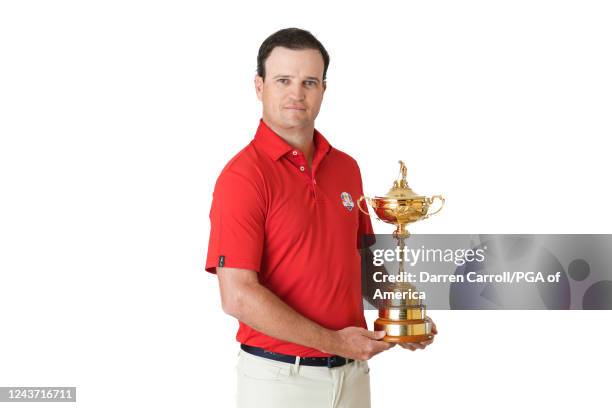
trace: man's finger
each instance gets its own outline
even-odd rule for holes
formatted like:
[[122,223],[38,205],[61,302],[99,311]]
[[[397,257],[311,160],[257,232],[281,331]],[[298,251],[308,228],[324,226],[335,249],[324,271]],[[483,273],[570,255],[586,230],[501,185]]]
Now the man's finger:
[[394,346],[394,343],[387,342],[381,341],[376,341],[373,345],[373,347],[376,352],[377,353],[382,351],[387,350]]
[[396,345],[396,343],[381,341],[377,341],[375,347],[376,353],[382,352],[383,351],[388,350],[392,348]]
[[436,325],[433,321],[428,315],[426,318],[426,320],[432,324],[432,332],[434,335],[438,333]]
[[383,330],[379,331],[369,331],[364,329],[364,330],[363,334],[367,337],[374,340],[380,340],[384,338],[386,334],[387,333]]
[[425,348],[425,344],[424,346],[423,342],[413,342],[409,343],[405,343],[403,344],[409,345],[416,349],[421,349]]
[[408,349],[412,351],[416,351],[415,350],[414,346],[410,343],[400,343],[400,346],[404,348],[404,349]]

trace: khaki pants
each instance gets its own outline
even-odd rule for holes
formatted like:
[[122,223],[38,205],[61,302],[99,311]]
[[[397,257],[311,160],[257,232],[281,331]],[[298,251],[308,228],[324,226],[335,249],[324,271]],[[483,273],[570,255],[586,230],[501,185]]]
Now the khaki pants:
[[369,369],[367,362],[363,361],[357,361],[335,368],[305,366],[275,361],[252,355],[241,350],[239,353],[237,369],[237,383],[238,387],[237,408],[370,408],[370,392]]

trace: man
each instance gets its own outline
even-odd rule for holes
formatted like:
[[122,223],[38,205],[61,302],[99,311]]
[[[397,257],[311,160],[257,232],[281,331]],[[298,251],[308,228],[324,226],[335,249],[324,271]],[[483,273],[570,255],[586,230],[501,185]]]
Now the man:
[[[259,50],[255,89],[264,109],[254,140],[228,162],[216,183],[210,215],[211,229],[206,270],[218,274],[223,310],[240,321],[237,339],[241,344],[238,366],[238,407],[370,407],[370,395],[367,359],[393,346],[381,340],[385,332],[368,331],[362,308],[359,235],[372,233],[370,219],[354,208],[354,201],[363,193],[359,168],[353,158],[331,146],[325,137],[313,127],[325,92],[329,56],[322,44],[307,31],[293,28],[278,31],[264,41]],[[429,342],[402,345],[412,350],[425,347]]]

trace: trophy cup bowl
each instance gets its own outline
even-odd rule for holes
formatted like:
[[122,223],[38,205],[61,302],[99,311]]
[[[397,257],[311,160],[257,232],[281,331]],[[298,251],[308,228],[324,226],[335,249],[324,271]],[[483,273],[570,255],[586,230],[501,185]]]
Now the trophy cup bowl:
[[[396,235],[404,235],[406,238],[409,234],[406,229],[406,225],[429,217],[439,212],[442,208],[445,200],[441,195],[435,195],[430,197],[417,196],[410,198],[383,197],[377,196],[373,198],[362,196],[357,202],[359,209],[363,212],[369,215],[361,206],[361,202],[365,200],[374,211],[377,218],[382,221],[387,223],[396,225],[397,228],[395,232]],[[441,204],[439,208],[433,212],[429,212],[430,207],[436,199],[440,200]]]
[[[409,187],[406,178],[407,171],[404,163],[400,160],[400,177],[396,180],[386,196],[376,196],[372,198],[361,196],[357,202],[358,209],[365,214],[371,216],[361,205],[362,201],[366,201],[370,206],[379,220],[396,226],[393,236],[397,241],[399,246],[403,248],[405,241],[410,235],[406,228],[408,224],[425,219],[437,213],[443,208],[445,200],[440,194],[429,197],[418,195]],[[384,330],[386,334],[384,341],[397,343],[404,342],[421,342],[433,338],[431,321],[426,317],[426,307],[417,299],[399,299],[394,298],[379,308],[379,317],[374,324],[374,330]],[[415,289],[413,285],[406,283],[394,284],[393,291],[401,293]],[[430,211],[432,205],[437,199],[440,203],[438,208],[434,211]],[[399,273],[404,271],[403,261],[400,261]]]

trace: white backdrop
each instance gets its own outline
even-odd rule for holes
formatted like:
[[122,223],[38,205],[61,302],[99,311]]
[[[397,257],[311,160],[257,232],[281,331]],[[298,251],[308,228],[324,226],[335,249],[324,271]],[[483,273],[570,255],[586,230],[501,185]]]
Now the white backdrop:
[[[229,407],[233,404],[236,323],[221,311],[216,278],[203,270],[209,230],[208,214],[214,182],[223,165],[253,137],[261,111],[253,86],[258,46],[274,30],[294,26],[308,29],[322,41],[331,55],[328,85],[317,127],[336,147],[354,156],[361,165],[366,193],[379,195],[396,174],[398,158],[407,161],[411,187],[421,194],[445,194],[448,204],[439,215],[411,229],[416,233],[611,233],[608,138],[612,135],[612,24],[612,7],[606,1],[455,1],[378,3],[269,2],[123,1],[3,1],[0,13],[0,386],[77,386],[79,407]],[[608,393],[612,312],[568,311],[431,312],[441,333],[426,351],[392,350],[371,360],[373,406],[449,405],[483,407],[606,405]],[[376,225],[377,232],[388,232],[388,226]],[[368,311],[370,325],[376,316]]]

